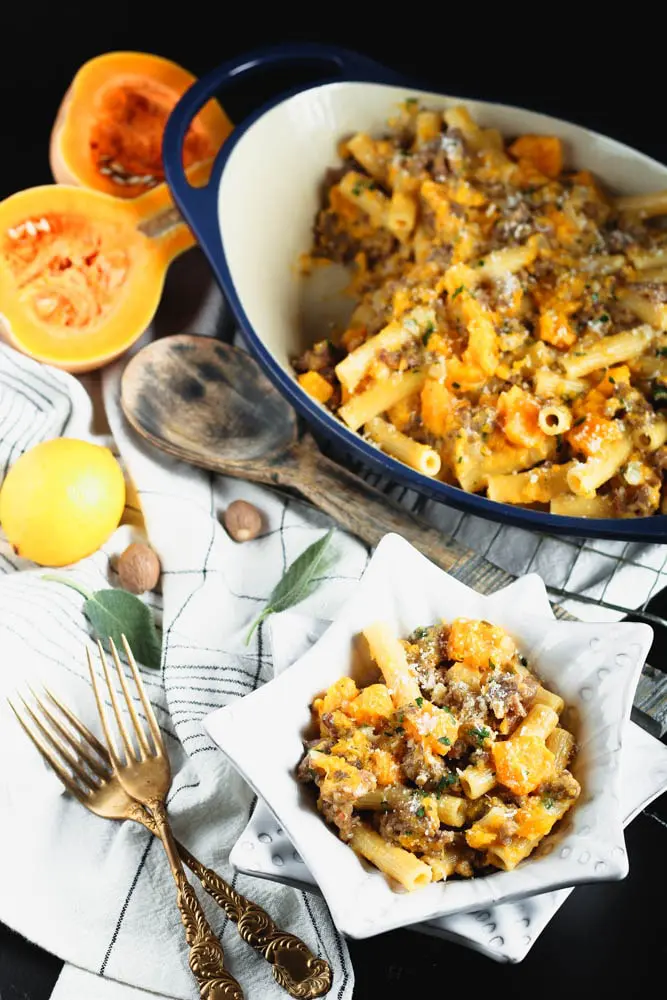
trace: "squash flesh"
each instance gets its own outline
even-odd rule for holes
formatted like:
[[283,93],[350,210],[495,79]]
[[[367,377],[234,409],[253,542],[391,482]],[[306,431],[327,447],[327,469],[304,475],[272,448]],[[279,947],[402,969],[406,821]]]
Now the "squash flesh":
[[[54,179],[60,183],[75,184],[127,199],[132,199],[165,182],[160,148],[167,118],[180,97],[197,80],[194,75],[170,60],[141,52],[111,52],[91,59],[78,70],[61,105],[51,136],[50,159]],[[216,100],[210,100],[196,115],[187,133],[184,149],[184,165],[188,167],[213,158],[233,126]]]
[[142,234],[134,207],[144,202],[138,198],[130,209],[130,204],[96,192],[54,185],[17,193],[0,204],[0,325],[4,336],[12,345],[39,360],[73,371],[85,371],[101,366],[125,351],[149,325],[159,300],[169,256],[162,242]]

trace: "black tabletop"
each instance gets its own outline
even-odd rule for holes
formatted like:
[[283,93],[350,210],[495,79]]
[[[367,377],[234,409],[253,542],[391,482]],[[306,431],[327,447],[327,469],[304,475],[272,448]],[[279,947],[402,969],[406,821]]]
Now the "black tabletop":
[[[363,51],[446,93],[504,101],[572,120],[619,139],[667,163],[667,133],[659,107],[663,72],[652,50],[650,24],[640,41],[625,20],[606,32],[573,7],[550,12],[495,9],[493,17],[480,6],[376,8],[367,5],[319,7],[306,13],[284,8],[269,17],[263,8],[228,11],[223,5],[186,5],[175,15],[175,6],[121,2],[94,8],[88,3],[47,4],[3,4],[0,55],[0,196],[50,180],[47,157],[49,133],[62,95],[80,64],[97,53],[117,49],[134,49],[163,54],[201,75],[229,56],[256,45],[293,40],[331,41]],[[350,944],[357,977],[356,998],[418,996],[436,988],[443,997],[451,987],[466,997],[481,996],[488,988],[536,993],[542,998],[613,990],[631,978],[637,985],[656,981],[662,964],[667,801],[664,797],[639,816],[626,832],[631,872],[624,882],[580,887],[570,897],[522,964],[502,966],[466,949],[405,930]],[[61,963],[0,925],[0,1000],[42,1000],[50,995]],[[254,79],[251,90],[237,88],[221,98],[235,121],[279,88],[299,82],[309,74]],[[658,641],[650,657],[655,666],[664,662],[664,642]]]

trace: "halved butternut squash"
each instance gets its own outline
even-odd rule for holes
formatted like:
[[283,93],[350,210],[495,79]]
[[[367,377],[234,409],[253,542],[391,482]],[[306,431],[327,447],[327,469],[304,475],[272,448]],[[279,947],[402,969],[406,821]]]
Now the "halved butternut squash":
[[[164,183],[130,202],[100,192],[66,185],[47,185],[22,191],[0,202],[0,333],[15,348],[41,361],[72,372],[82,372],[98,368],[120,355],[145,331],[157,308],[169,262],[195,242],[174,207]],[[209,170],[203,163],[188,171],[190,179],[201,183],[201,175]]]
[[[161,151],[163,132],[168,116],[180,97],[196,80],[193,75],[175,63],[158,56],[136,52],[111,52],[89,60],[77,72],[62,102],[51,134],[50,151],[51,170],[56,182],[86,187],[128,199],[136,198],[164,181]],[[218,103],[211,99],[195,117],[185,139],[183,155],[185,167],[211,159],[232,129],[232,124]]]

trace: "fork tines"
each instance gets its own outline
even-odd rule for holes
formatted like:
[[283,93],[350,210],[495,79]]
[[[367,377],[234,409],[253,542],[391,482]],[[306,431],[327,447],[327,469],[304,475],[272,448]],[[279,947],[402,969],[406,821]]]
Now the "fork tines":
[[23,707],[21,712],[9,698],[9,704],[23,730],[69,791],[80,800],[99,787],[112,774],[108,752],[97,738],[48,688],[43,689],[50,705],[30,687],[33,702],[32,706],[22,695],[18,695]]
[[[101,642],[97,642],[99,653],[115,719],[124,745],[127,762],[139,762],[147,759],[166,756],[158,723],[143,684],[137,664],[125,635],[121,635],[123,646],[152,738],[152,747],[139,719],[114,640],[109,638],[111,653],[137,740],[139,751],[135,749],[114,689],[106,655]],[[110,726],[106,709],[102,701],[90,651],[87,649],[88,664],[94,693],[111,760],[117,768],[123,766]]]

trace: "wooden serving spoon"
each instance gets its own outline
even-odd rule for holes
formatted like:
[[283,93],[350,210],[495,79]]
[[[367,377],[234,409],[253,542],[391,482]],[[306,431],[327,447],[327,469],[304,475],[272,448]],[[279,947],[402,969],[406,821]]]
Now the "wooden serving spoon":
[[508,584],[514,578],[478,555],[419,520],[352,473],[322,455],[309,433],[299,435],[296,414],[246,352],[206,336],[176,335],[157,340],[140,350],[129,362],[122,377],[121,404],[126,418],[138,434],[162,451],[191,464],[227,475],[266,484],[294,489],[372,547],[388,532],[399,533],[439,566],[486,593]]

